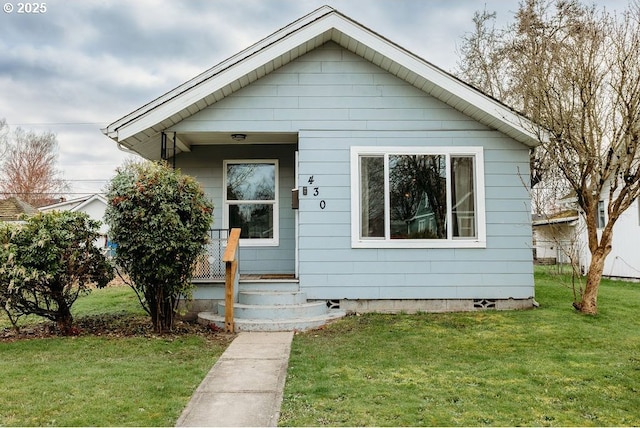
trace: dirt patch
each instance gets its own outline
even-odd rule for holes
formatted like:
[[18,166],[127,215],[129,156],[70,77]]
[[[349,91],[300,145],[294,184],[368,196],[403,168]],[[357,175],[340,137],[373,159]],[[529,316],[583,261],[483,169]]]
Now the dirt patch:
[[[224,341],[230,342],[235,336],[231,334],[226,334],[214,326],[207,326],[192,322],[177,320],[173,332],[159,334],[153,331],[150,318],[146,316],[135,316],[128,314],[119,315],[115,314],[108,315],[86,316],[74,320],[73,336],[124,337],[147,337],[176,338],[182,335],[200,335],[209,340]],[[0,328],[0,342],[10,342],[19,340],[40,339],[60,336],[54,323],[48,322],[44,322],[23,327],[17,332],[10,327]]]

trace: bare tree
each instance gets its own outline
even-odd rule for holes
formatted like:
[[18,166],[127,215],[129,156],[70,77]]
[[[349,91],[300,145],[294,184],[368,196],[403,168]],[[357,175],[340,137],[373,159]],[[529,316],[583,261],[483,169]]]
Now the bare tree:
[[0,163],[2,167],[0,174],[0,193],[4,197],[15,196],[34,206],[41,206],[51,202],[65,192],[68,187],[67,183],[59,177],[59,173],[56,167],[58,145],[56,135],[50,132],[46,132],[39,134],[32,131],[26,131],[19,127],[15,129],[13,133],[9,133],[5,120],[0,123],[0,137],[2,145]]
[[7,151],[8,141],[9,127],[6,122],[6,119],[2,118],[0,121],[0,165],[4,164],[5,155]]
[[[536,154],[534,166],[547,176],[559,176],[577,197],[577,203],[585,219],[591,260],[587,272],[585,288],[581,290],[573,305],[583,313],[597,314],[597,295],[606,257],[610,253],[614,226],[619,217],[640,194],[640,9],[637,2],[621,14],[613,16],[604,9],[583,5],[577,0],[527,0],[521,3],[514,22],[501,31],[489,26],[494,18],[490,13],[476,14],[476,32],[464,38],[459,72],[463,78],[480,76],[470,80],[482,89],[520,110],[541,127],[537,131],[542,144]],[[599,200],[608,200],[605,227],[598,228],[598,204]]]

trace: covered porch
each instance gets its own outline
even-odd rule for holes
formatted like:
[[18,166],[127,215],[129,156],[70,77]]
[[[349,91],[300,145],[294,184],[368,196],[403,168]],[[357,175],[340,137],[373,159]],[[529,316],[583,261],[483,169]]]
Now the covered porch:
[[167,131],[160,134],[159,157],[184,173],[195,177],[202,185],[205,192],[214,205],[214,218],[206,256],[197,264],[194,281],[201,283],[216,281],[224,271],[216,263],[225,247],[229,229],[238,227],[241,231],[239,258],[241,262],[240,272],[242,279],[270,279],[279,278],[298,279],[297,258],[297,210],[292,207],[292,189],[297,188],[296,167],[297,145],[297,133],[252,133],[190,132]]

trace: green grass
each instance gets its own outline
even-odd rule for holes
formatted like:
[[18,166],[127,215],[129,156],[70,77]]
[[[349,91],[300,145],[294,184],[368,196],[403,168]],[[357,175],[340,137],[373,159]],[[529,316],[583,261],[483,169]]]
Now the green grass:
[[[571,308],[572,292],[566,286],[569,278],[540,271],[536,273],[536,292],[541,308],[528,311],[401,315],[367,315],[346,318],[321,330],[296,335],[293,342],[280,425],[383,426],[435,425],[640,426],[640,284],[603,281],[599,301],[600,315],[593,317],[579,315]],[[226,346],[229,338],[217,340],[199,335],[186,334],[178,336],[98,337],[89,335],[0,342],[0,376],[4,393],[0,394],[0,426],[173,426],[191,395]],[[98,290],[78,300],[73,309],[76,319],[112,314],[137,319],[142,313],[134,293],[125,286]],[[7,324],[0,316],[0,327]]]
[[119,286],[92,290],[89,295],[79,297],[72,307],[72,313],[74,317],[107,314],[133,314],[142,315],[147,314],[141,306],[137,297],[131,288],[127,286]]
[[566,287],[569,277],[552,275],[541,270],[536,273],[536,293],[540,308],[526,311],[401,315],[366,315],[350,317],[332,324],[325,329],[296,335],[293,343],[280,421],[283,426],[366,426],[483,425],[506,426],[524,425],[549,426],[640,426],[640,284],[604,281],[600,292],[598,317],[578,315],[572,308],[572,291]]
[[[72,306],[72,314],[75,319],[88,316],[105,315],[142,315],[146,314],[132,289],[126,285],[92,290],[89,294],[80,296]],[[22,327],[45,322],[44,318],[33,315],[21,317],[18,321],[18,325]],[[4,313],[0,309],[0,328],[7,328],[12,326],[9,320]]]
[[[196,388],[227,346],[230,338],[191,334],[160,336],[149,334],[132,337],[96,337],[85,333],[78,337],[60,337],[0,342],[0,376],[3,390],[0,396],[0,426],[173,426]],[[123,319],[139,320],[142,311],[133,292],[127,287],[116,287],[96,291],[78,300],[73,309],[76,319],[106,315],[117,315],[120,323]],[[25,326],[36,321],[32,318]]]

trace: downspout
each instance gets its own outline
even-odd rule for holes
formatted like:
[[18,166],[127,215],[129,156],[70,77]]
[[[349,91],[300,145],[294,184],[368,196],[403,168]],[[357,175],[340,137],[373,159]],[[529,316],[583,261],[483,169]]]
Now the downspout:
[[172,166],[175,171],[176,168],[176,138],[177,140],[176,132],[174,132],[173,135],[173,149]]
[[165,131],[161,132],[161,152],[160,156],[163,161],[166,161],[168,157],[167,154],[167,137]]

